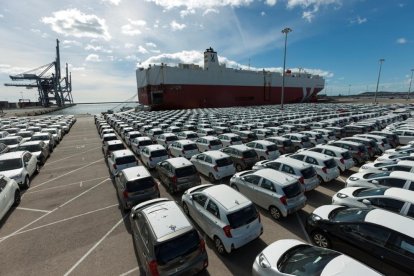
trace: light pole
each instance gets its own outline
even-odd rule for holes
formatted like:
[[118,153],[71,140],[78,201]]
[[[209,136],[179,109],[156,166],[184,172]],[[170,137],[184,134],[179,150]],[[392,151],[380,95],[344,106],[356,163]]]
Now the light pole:
[[409,100],[409,96],[411,88],[412,81],[413,77],[414,69],[411,69],[411,77],[408,91],[407,96],[407,102]]
[[288,27],[284,29],[283,28],[282,33],[286,35],[285,36],[284,55],[283,71],[282,76],[282,85],[281,102],[281,108],[283,111],[284,105],[284,93],[285,77],[285,73],[286,57],[287,39],[287,38],[288,33],[292,31],[292,29],[288,28]]
[[380,64],[379,70],[377,83],[375,95],[374,100],[374,104],[377,104],[377,95],[379,84],[381,72],[382,64],[385,60],[386,59],[381,59],[379,60]]

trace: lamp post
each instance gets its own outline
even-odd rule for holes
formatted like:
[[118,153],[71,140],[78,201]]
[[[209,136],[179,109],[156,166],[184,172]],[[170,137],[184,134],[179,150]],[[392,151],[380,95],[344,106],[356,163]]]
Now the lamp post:
[[374,100],[374,104],[377,104],[377,95],[379,84],[381,72],[382,64],[385,60],[386,59],[381,59],[379,60],[380,64],[377,83],[375,94]]
[[409,96],[411,88],[412,81],[413,77],[414,69],[411,69],[411,77],[408,91],[407,96],[407,102],[409,100]]
[[281,108],[283,111],[284,105],[284,94],[285,76],[285,71],[286,59],[287,37],[288,33],[292,31],[292,29],[288,28],[288,27],[284,29],[283,28],[282,33],[286,35],[285,36],[284,55],[283,71],[282,74],[282,85],[281,102]]

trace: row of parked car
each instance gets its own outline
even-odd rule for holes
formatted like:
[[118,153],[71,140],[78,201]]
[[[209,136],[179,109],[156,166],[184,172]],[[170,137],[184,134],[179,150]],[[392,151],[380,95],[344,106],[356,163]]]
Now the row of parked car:
[[41,167],[46,161],[57,144],[59,144],[63,137],[70,129],[76,120],[73,116],[44,116],[46,117],[6,118],[0,119],[0,221],[12,206],[18,206],[21,200],[21,189],[28,189],[31,183],[31,179],[39,172]]
[[[150,168],[156,168],[160,180],[172,194],[183,189],[181,207],[187,217],[176,224],[171,224],[172,218],[182,209],[176,207],[176,203],[164,198],[133,202],[125,207],[132,208],[131,215],[134,237],[139,252],[147,249],[148,242],[155,247],[164,245],[162,237],[169,236],[173,239],[184,236],[184,232],[175,235],[175,228],[188,228],[191,233],[194,229],[188,219],[189,216],[213,242],[218,253],[229,253],[257,238],[263,233],[263,226],[256,205],[268,210],[273,218],[278,219],[302,208],[306,203],[305,191],[312,190],[322,182],[328,182],[337,177],[340,171],[345,171],[357,164],[362,164],[374,156],[382,153],[391,148],[391,142],[398,146],[398,138],[393,132],[382,132],[382,124],[373,129],[367,128],[365,132],[338,140],[342,136],[341,131],[325,133],[320,142],[317,138],[307,145],[302,140],[304,133],[285,133],[283,137],[270,137],[285,139],[293,143],[293,137],[299,138],[299,147],[274,157],[270,155],[260,158],[254,146],[259,143],[255,140],[244,142],[238,133],[223,133],[218,135],[234,137],[238,145],[228,144],[224,146],[222,140],[220,150],[209,148],[201,154],[197,142],[193,148],[195,155],[175,157],[168,146],[181,140],[166,138],[175,136],[173,132],[165,133],[149,129],[145,132],[135,129],[139,124],[133,121],[148,121],[133,114],[119,114],[105,118],[96,118],[97,127],[103,139],[103,150],[108,156],[108,164],[114,166],[109,161],[112,156],[122,154],[141,156],[141,163]],[[338,252],[325,249],[320,249],[294,241],[283,241],[269,247],[259,254],[253,266],[253,274],[262,275],[273,275],[277,272],[292,273],[296,271],[321,271],[327,268],[334,257],[347,259],[351,268],[369,274],[378,275],[375,271]],[[170,269],[178,269],[184,273],[190,273],[205,269],[208,263],[203,241],[198,234],[198,239],[194,238],[192,245],[198,244],[200,249],[197,254],[187,248],[190,255],[184,265],[175,259],[182,251],[171,253],[171,262],[152,262],[158,258],[148,252],[138,253],[141,264],[148,273],[166,273]],[[326,233],[326,229],[316,225],[309,218],[306,227],[314,243],[322,247],[330,247],[332,238],[325,235],[322,243],[320,232]],[[401,114],[384,115],[372,113],[378,117],[372,118],[372,122],[395,122],[405,119]],[[199,185],[200,179],[197,173],[206,175],[213,183],[219,179],[231,177],[229,185],[223,184],[217,185],[209,184]],[[138,166],[137,159],[131,159],[131,168],[124,169],[114,175],[123,178],[125,172],[131,169],[146,171],[141,175],[152,176],[143,166]],[[191,134],[196,141],[186,139],[189,145],[211,135],[201,137],[193,130],[185,130],[179,125],[174,126],[179,129],[178,135]],[[310,256],[305,260],[314,266],[305,269],[303,264],[290,264],[290,260],[295,260],[294,256],[303,256],[304,252]],[[113,149],[109,147],[120,136],[133,150]],[[364,206],[340,207],[352,211],[356,209],[371,210],[373,206],[388,209],[383,206],[363,202]],[[402,227],[395,227],[397,235],[402,233],[412,239],[411,233],[402,231],[413,222],[401,219]],[[242,151],[240,159],[246,165],[237,167],[236,159],[231,154],[236,150]],[[384,211],[386,216],[396,220],[403,216]],[[133,145],[144,138],[147,144],[134,149]],[[276,261],[273,254],[282,250],[287,251]],[[159,190],[150,186],[155,192],[151,198],[160,197]],[[190,185],[184,171],[193,177]],[[125,149],[124,144],[120,139],[116,144]],[[276,266],[271,263],[284,262],[285,266]],[[104,141],[108,134],[117,138]],[[401,270],[412,271],[406,266],[401,266]],[[395,260],[386,259],[386,262],[396,264]],[[263,141],[277,145],[264,137]],[[331,219],[320,216],[322,221]],[[318,208],[311,217],[317,216]],[[365,133],[368,131],[374,131],[382,133]],[[361,261],[365,262],[364,257],[358,256]],[[184,154],[187,150],[181,149],[180,153]],[[158,231],[164,231],[165,236],[161,235]],[[247,152],[253,156],[242,155]],[[323,261],[316,265],[322,257]],[[152,152],[158,152],[153,157]],[[270,262],[267,258],[273,258]]]

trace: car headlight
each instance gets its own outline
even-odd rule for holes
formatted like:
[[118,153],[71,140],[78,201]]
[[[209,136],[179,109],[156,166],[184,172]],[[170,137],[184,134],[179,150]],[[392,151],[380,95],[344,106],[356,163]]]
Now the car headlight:
[[262,252],[259,256],[258,260],[259,264],[262,268],[269,268],[271,267],[270,264]]
[[336,196],[339,198],[346,198],[349,197],[345,194],[339,193],[338,192]]
[[355,177],[349,177],[349,180],[354,181],[356,181],[360,179],[356,177]]
[[311,214],[310,219],[313,221],[319,221],[323,219],[319,216],[315,214]]
[[10,178],[14,179],[18,179],[22,177],[22,173],[15,175]]
[[367,169],[368,167],[363,165],[362,167],[361,165],[361,169]]

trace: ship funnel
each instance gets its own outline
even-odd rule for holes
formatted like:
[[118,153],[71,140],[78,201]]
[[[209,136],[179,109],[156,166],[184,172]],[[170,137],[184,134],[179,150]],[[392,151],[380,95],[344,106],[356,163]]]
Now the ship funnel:
[[204,69],[207,70],[216,70],[218,67],[219,69],[219,64],[218,59],[217,52],[215,52],[211,47],[207,49],[206,50],[204,53]]

